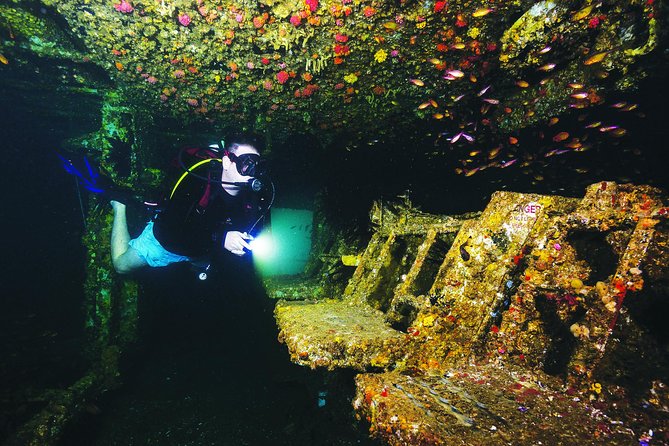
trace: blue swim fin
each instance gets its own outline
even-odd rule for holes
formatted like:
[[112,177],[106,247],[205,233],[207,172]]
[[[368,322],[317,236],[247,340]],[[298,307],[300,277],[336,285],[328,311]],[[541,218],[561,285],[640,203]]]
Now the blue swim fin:
[[62,166],[66,172],[82,180],[84,188],[93,193],[99,194],[106,192],[96,183],[98,182],[99,174],[91,165],[86,157],[84,157],[84,162],[86,167],[87,175],[85,175],[69,160],[58,153],[56,153],[60,160],[61,160]]

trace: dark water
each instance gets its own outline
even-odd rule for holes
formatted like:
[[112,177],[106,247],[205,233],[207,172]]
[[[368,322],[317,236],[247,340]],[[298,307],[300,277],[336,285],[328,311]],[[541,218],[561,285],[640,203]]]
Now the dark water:
[[21,423],[25,421],[46,403],[32,398],[46,388],[63,388],[69,386],[85,372],[88,364],[81,354],[83,345],[82,285],[84,272],[84,250],[81,244],[82,216],[74,194],[74,181],[56,173],[52,151],[68,131],[74,132],[86,126],[85,122],[45,115],[43,120],[30,120],[28,115],[13,113],[2,116],[1,123],[3,167],[0,177],[0,202],[3,208],[0,222],[3,258],[0,270],[0,411],[0,442]]
[[[277,343],[272,311],[273,307],[254,278],[252,265],[232,262],[205,282],[198,281],[189,269],[180,266],[146,272],[141,277],[144,299],[140,302],[142,346],[125,371],[126,383],[122,389],[100,399],[93,410],[96,414],[88,414],[64,436],[60,445],[266,445],[339,445],[372,444],[352,414],[353,374],[314,372],[289,363],[287,350]],[[319,392],[326,392],[325,405],[318,408]]]

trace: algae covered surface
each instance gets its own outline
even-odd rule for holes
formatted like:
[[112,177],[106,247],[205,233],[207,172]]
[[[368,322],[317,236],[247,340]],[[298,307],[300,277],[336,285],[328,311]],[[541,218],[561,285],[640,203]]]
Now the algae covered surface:
[[[82,89],[119,88],[128,103],[186,122],[203,122],[224,130],[243,127],[270,131],[276,140],[306,129],[327,140],[345,133],[362,140],[369,133],[388,134],[420,124],[435,123],[455,141],[454,134],[475,134],[491,151],[502,135],[516,137],[520,128],[547,125],[550,119],[575,109],[587,110],[604,104],[613,105],[621,92],[633,91],[641,80],[661,70],[666,18],[661,2],[644,1],[566,2],[540,1],[398,1],[327,0],[205,1],[168,0],[152,1],[33,1],[5,1],[0,10],[2,70],[7,71],[34,64],[33,56],[65,65],[64,81]],[[502,143],[497,154],[465,166],[464,173],[478,167],[502,167],[504,155],[522,152],[514,143]],[[580,150],[584,145],[584,133],[557,139],[563,150]],[[634,111],[634,103],[619,106],[624,111]],[[98,70],[103,71],[108,84],[101,84]],[[563,129],[553,127],[550,139]]]

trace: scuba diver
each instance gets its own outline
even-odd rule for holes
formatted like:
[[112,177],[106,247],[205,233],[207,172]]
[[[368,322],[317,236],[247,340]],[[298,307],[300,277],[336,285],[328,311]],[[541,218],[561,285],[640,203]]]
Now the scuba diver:
[[[252,136],[239,136],[227,147],[222,143],[203,149],[182,149],[178,158],[183,173],[172,190],[168,201],[161,211],[156,214],[137,238],[131,239],[128,230],[125,204],[112,198],[110,202],[114,214],[111,238],[111,255],[114,268],[119,274],[127,274],[144,267],[161,267],[178,262],[190,262],[200,271],[199,278],[204,281],[213,260],[226,251],[240,257],[251,251],[254,230],[267,213],[272,203],[263,206],[260,191],[267,189],[264,179],[264,171],[260,156],[261,142]],[[184,161],[185,155],[198,161],[188,168]],[[273,185],[270,181],[273,200]]]

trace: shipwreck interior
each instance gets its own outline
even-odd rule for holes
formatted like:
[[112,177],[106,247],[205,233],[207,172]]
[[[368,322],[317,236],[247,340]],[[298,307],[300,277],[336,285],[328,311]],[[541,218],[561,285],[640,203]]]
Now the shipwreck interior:
[[[380,445],[669,444],[669,156],[666,150],[669,58],[667,4],[636,0],[573,1],[187,0],[0,0],[0,130],[4,158],[0,185],[4,253],[0,279],[0,445]],[[164,199],[183,170],[176,157],[183,147],[205,147],[240,131],[262,136],[273,192],[260,232],[284,247],[263,260],[259,250],[241,258],[221,256],[202,279],[200,266],[182,263],[120,276],[110,259],[111,207],[90,181],[128,193],[128,230],[135,237],[156,212],[144,203]],[[72,175],[66,159],[83,175]]]

